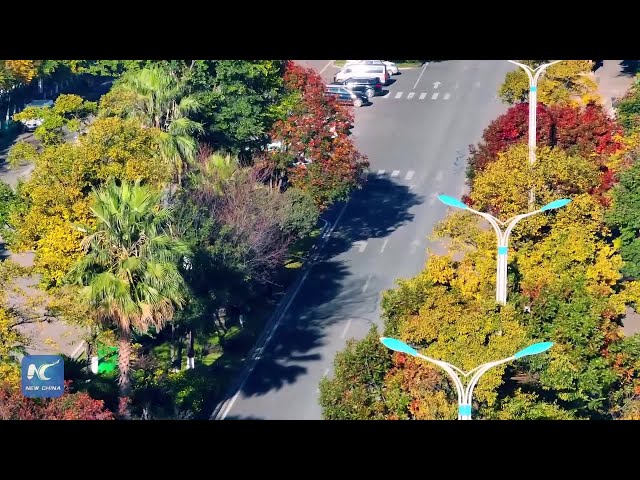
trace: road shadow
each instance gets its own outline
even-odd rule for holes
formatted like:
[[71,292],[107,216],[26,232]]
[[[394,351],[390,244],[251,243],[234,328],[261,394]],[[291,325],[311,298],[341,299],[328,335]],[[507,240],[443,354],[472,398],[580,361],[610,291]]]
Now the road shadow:
[[623,60],[619,63],[622,67],[622,75],[629,76],[635,76],[638,71],[640,67],[640,60]]
[[[407,186],[397,183],[389,177],[381,177],[370,173],[363,188],[353,194],[340,222],[322,249],[277,330],[264,350],[252,373],[242,388],[244,396],[260,396],[296,382],[308,371],[307,364],[321,359],[318,349],[327,343],[327,333],[331,325],[344,320],[344,313],[337,312],[351,302],[357,305],[362,299],[362,279],[350,268],[349,259],[340,256],[353,248],[355,242],[385,237],[401,226],[413,220],[414,215],[410,212],[411,208],[422,203],[425,199],[411,192]],[[315,384],[308,389],[315,391],[317,378],[307,380]],[[374,313],[359,311],[358,316]]]
[[394,84],[397,80],[398,79],[392,78],[391,77],[385,85],[387,87],[388,87]]

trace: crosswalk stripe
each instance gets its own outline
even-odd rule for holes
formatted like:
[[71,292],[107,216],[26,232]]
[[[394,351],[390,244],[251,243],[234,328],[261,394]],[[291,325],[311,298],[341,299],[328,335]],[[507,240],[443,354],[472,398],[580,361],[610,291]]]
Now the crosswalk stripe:
[[405,180],[411,180],[413,177],[415,172],[413,170],[409,170],[406,175],[405,178]]
[[449,93],[445,93],[443,98],[444,100],[448,100],[450,98],[450,94]]
[[419,97],[419,100],[424,100],[427,94],[428,93],[421,93]]
[[437,99],[437,98],[439,94],[439,92],[437,92],[433,94],[431,98],[431,99],[435,99],[433,100]]
[[403,93],[404,92],[397,92],[395,96],[396,99],[398,99],[402,97]]
[[416,94],[414,92],[410,92],[409,94],[408,92],[407,99],[409,99],[414,98],[412,97]]
[[393,177],[397,177],[400,173],[400,171],[398,170],[394,170],[391,175]]

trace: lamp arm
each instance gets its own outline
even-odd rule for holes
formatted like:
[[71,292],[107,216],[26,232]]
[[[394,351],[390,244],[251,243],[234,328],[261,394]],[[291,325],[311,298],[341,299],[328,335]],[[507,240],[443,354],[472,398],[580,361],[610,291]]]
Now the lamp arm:
[[491,215],[486,213],[482,212],[469,208],[467,210],[480,216],[487,220],[491,225],[493,227],[496,234],[499,240],[500,240],[502,233],[501,229],[499,225],[500,221]]
[[562,60],[557,60],[546,64],[540,65],[540,66],[536,68],[535,73],[534,80],[533,78],[534,83],[537,83],[538,79],[547,68],[561,61]]
[[511,361],[516,358],[512,355],[511,357],[481,365],[471,380],[466,390],[466,395],[468,403],[470,404],[472,400],[473,391],[481,376],[485,373],[492,368],[497,366]]
[[418,357],[426,361],[436,365],[443,369],[450,377],[453,381],[455,385],[458,395],[458,400],[459,404],[463,402],[465,393],[464,385],[459,377],[453,369],[451,365],[446,362],[433,359],[422,354],[418,353]]
[[526,73],[529,79],[530,85],[532,85],[534,81],[531,71],[530,67],[526,65],[512,60],[508,60],[509,62],[518,66],[522,68]]
[[507,229],[505,231],[504,235],[505,245],[507,242],[512,230],[519,221],[525,218],[532,216],[536,214],[541,213],[541,210],[536,210],[536,211],[518,215],[510,219],[505,223],[508,223]]

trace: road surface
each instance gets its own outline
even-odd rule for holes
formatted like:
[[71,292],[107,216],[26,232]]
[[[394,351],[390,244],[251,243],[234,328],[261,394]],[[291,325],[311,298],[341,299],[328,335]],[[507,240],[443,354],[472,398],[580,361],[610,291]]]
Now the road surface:
[[427,255],[427,237],[435,224],[446,215],[446,208],[437,201],[436,194],[443,193],[459,197],[465,192],[464,181],[468,146],[478,141],[484,128],[506,108],[496,97],[497,88],[512,67],[507,61],[448,61],[431,63],[423,68],[402,71],[386,89],[386,96],[373,98],[373,105],[357,109],[354,136],[357,147],[370,158],[370,179],[364,189],[354,194],[316,264],[312,268],[259,360],[239,391],[220,407],[216,419],[321,419],[318,382],[325,375],[330,375],[335,354],[343,349],[348,338],[363,338],[372,323],[382,325],[379,308],[381,292],[393,287],[396,279],[413,277],[422,269]]

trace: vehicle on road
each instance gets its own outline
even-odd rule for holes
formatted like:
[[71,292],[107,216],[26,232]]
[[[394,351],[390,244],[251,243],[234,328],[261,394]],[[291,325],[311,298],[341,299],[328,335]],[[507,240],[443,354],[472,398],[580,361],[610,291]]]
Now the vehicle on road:
[[384,85],[387,85],[390,78],[389,72],[384,64],[375,64],[371,65],[363,64],[354,64],[344,68],[334,76],[334,82],[346,80],[353,77],[361,78],[365,77],[376,78]]
[[[32,132],[43,123],[43,119],[39,118],[32,118],[30,119],[24,120],[21,122],[25,125],[26,130]],[[47,107],[51,107],[55,104],[52,100],[45,99],[41,100],[37,100],[30,102],[32,103],[27,104],[25,108],[31,107],[42,108]]]
[[399,69],[395,63],[390,61],[382,60],[346,60],[345,67],[355,64],[365,64],[369,65],[380,64],[384,64],[391,75],[395,75],[399,73]]
[[369,103],[367,96],[363,93],[352,91],[343,86],[337,85],[328,85],[325,90],[325,95],[336,98],[339,103],[347,104],[359,107]]
[[351,79],[336,82],[329,86],[343,86],[352,91],[364,93],[369,98],[382,94],[382,83],[376,78],[366,78],[352,77]]

